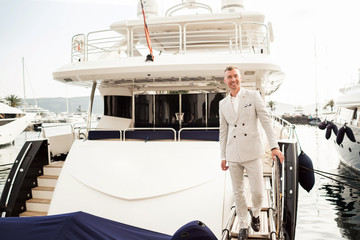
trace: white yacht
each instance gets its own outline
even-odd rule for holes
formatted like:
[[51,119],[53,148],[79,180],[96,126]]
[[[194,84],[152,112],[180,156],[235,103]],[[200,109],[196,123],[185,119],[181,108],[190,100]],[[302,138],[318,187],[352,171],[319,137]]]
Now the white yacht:
[[[72,62],[56,70],[53,74],[54,79],[67,84],[91,87],[91,100],[97,87],[104,99],[104,113],[95,129],[90,127],[92,99],[89,108],[87,129],[73,129],[66,134],[58,136],[49,133],[52,129],[43,129],[47,143],[32,142],[33,149],[45,147],[52,156],[67,154],[65,162],[51,163],[44,167],[28,198],[22,202],[12,195],[9,186],[5,186],[1,202],[4,216],[27,216],[54,215],[80,211],[140,228],[171,235],[181,226],[193,220],[201,220],[220,239],[235,239],[239,231],[234,209],[231,183],[228,173],[222,172],[220,166],[218,103],[228,93],[223,80],[224,69],[231,64],[241,69],[243,87],[259,91],[264,98],[276,91],[284,80],[284,74],[279,66],[270,58],[270,45],[273,39],[271,23],[267,23],[262,13],[246,11],[242,0],[221,1],[221,12],[216,13],[203,1],[186,0],[169,9],[163,17],[157,10],[157,1],[143,1],[147,28],[145,26],[140,2],[138,19],[118,21],[110,25],[110,29],[75,35],[72,39]],[[265,166],[264,175],[266,200],[261,214],[262,228],[259,233],[249,231],[252,237],[270,239],[295,239],[297,196],[297,153],[296,140],[290,139],[293,128],[282,120],[279,130],[280,145],[285,153],[287,162],[279,167],[269,156],[269,150],[263,158]],[[208,11],[202,14],[180,15],[197,8]],[[22,154],[26,155],[30,143],[26,143]],[[36,160],[45,164],[48,159],[42,161],[40,157]]]
[[[350,167],[360,172],[360,68],[359,71],[359,82],[353,86],[344,88],[340,90],[343,94],[335,102],[336,112],[333,121],[336,125],[339,130],[345,129],[345,133],[342,139],[334,134],[332,134],[332,139],[337,150],[339,154],[341,162]],[[352,132],[353,137],[354,138],[350,137]]]
[[11,107],[6,104],[0,102],[0,145],[4,145],[12,143],[15,139],[17,137],[26,129],[34,118],[36,114],[30,113],[26,113],[17,108]]

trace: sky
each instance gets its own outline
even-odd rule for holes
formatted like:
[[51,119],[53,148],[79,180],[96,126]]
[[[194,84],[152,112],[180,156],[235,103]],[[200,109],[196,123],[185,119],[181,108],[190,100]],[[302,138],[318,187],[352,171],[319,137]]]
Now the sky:
[[[245,10],[264,12],[267,21],[272,21],[275,39],[271,46],[271,52],[272,56],[282,69],[286,76],[284,82],[276,93],[270,96],[269,100],[296,105],[304,105],[336,99],[340,94],[338,90],[344,86],[358,81],[358,68],[360,68],[360,30],[358,26],[360,22],[359,5],[356,0],[304,0],[300,1],[282,0],[245,0]],[[13,94],[24,97],[22,58],[24,58],[25,86],[25,98],[62,97],[89,96],[91,89],[68,86],[52,79],[52,72],[64,65],[70,63],[71,45],[71,37],[76,34],[108,29],[112,23],[120,20],[136,18],[137,0],[0,0],[0,98]],[[220,8],[220,0],[208,0],[209,3]],[[166,0],[165,4],[180,3],[181,0]]]

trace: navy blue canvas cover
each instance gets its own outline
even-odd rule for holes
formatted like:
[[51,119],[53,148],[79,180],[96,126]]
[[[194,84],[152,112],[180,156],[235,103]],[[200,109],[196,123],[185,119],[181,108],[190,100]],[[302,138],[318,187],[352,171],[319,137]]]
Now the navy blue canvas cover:
[[308,192],[312,189],[315,183],[315,179],[312,161],[309,156],[302,151],[301,152],[298,158],[300,168],[299,171],[299,175],[298,180],[301,186]]
[[205,224],[200,221],[192,221],[182,227],[175,233],[171,239],[172,240],[217,240],[216,236],[215,236],[212,232]]
[[72,213],[40,217],[18,217],[0,218],[0,239],[3,240],[73,240],[155,240],[170,240],[171,236],[143,229],[131,226],[106,219],[82,212],[76,212]]

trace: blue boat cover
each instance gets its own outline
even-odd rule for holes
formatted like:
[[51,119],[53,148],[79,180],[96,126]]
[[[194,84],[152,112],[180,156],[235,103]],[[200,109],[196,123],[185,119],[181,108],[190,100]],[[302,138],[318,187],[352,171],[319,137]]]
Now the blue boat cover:
[[99,217],[86,213],[80,211],[71,213],[39,217],[14,217],[0,218],[0,239],[3,240],[181,240],[216,240],[215,236],[207,226],[199,221],[193,221],[183,226],[172,236],[128,225]]
[[82,212],[75,212],[73,213],[40,217],[16,217],[0,218],[0,236],[1,240],[69,240],[142,240],[170,240],[171,236],[143,229],[131,226]]

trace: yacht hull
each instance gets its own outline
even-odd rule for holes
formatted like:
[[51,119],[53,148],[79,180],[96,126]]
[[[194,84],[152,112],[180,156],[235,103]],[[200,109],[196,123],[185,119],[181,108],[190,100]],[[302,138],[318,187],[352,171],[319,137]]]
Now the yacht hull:
[[[354,142],[350,141],[350,139],[345,135],[343,140],[341,144],[337,144],[336,139],[336,135],[332,134],[333,135],[331,139],[334,143],[334,145],[340,157],[340,161],[345,165],[352,168],[357,171],[360,172],[360,128],[355,126],[347,125],[347,127],[351,128],[351,129],[354,134],[356,141]],[[339,129],[344,126],[342,125],[344,124],[336,123],[336,124],[338,128]]]

